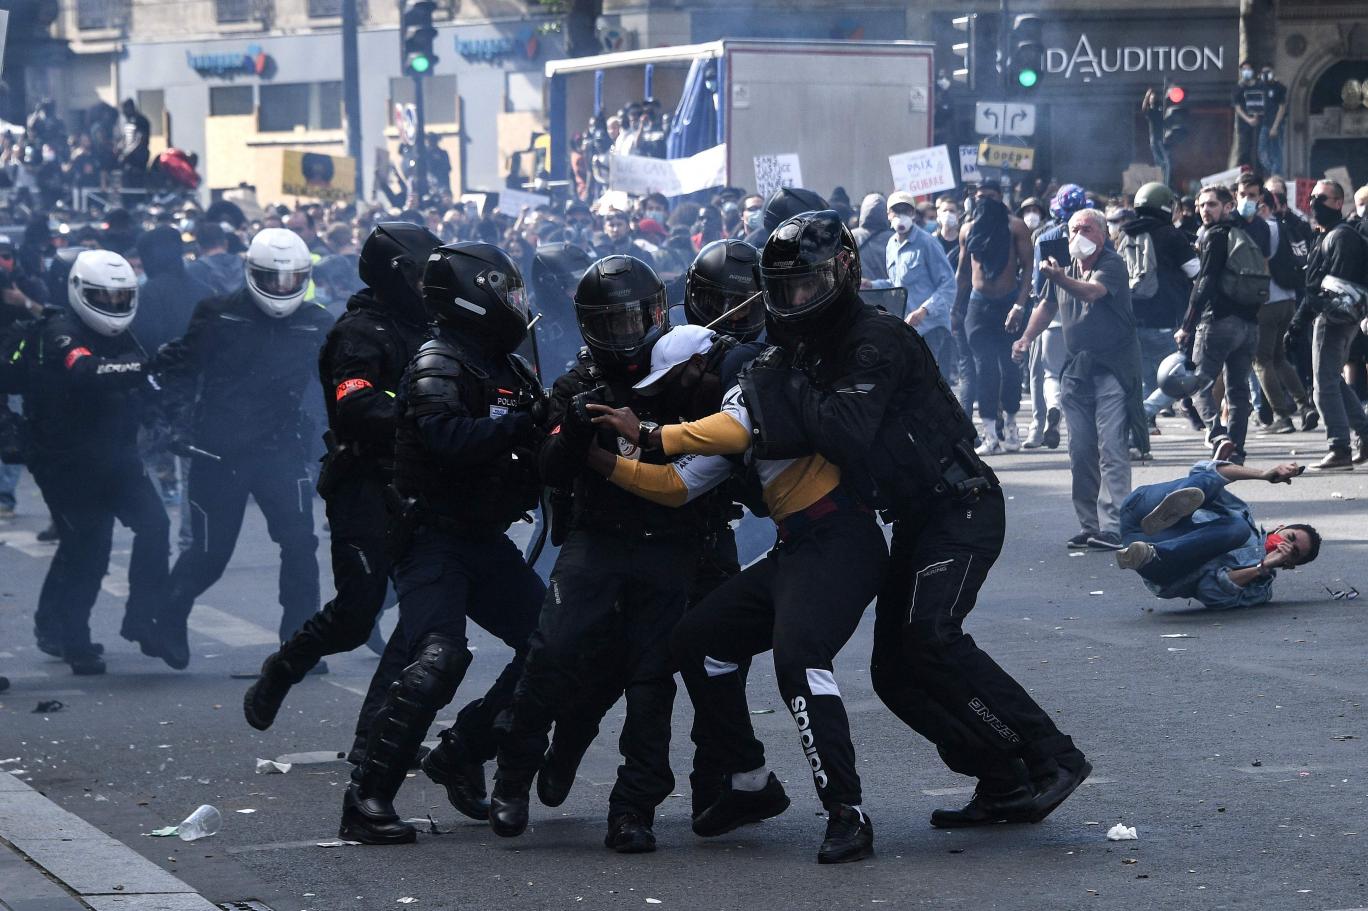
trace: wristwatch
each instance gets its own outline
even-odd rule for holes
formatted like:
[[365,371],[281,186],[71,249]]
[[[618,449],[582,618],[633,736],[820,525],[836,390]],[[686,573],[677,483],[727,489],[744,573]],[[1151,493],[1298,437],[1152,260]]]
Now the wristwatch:
[[637,440],[637,444],[640,449],[645,450],[650,449],[650,438],[651,434],[659,430],[660,426],[657,422],[642,420],[639,424]]

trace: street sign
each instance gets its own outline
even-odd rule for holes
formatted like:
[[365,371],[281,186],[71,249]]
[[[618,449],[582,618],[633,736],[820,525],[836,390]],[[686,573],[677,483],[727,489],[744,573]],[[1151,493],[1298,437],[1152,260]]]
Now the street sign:
[[980,167],[990,167],[1026,171],[1032,170],[1034,150],[1028,147],[997,144],[985,140],[979,144],[978,163]]
[[975,104],[975,131],[986,136],[1008,136],[1025,137],[1034,135],[1036,127],[1036,105],[1029,103],[982,101]]

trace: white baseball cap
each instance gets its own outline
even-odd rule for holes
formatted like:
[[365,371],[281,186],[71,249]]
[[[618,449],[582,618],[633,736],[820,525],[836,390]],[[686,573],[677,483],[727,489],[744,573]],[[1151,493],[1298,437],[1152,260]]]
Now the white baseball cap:
[[706,354],[712,347],[716,338],[716,333],[702,326],[687,324],[673,328],[659,339],[653,347],[651,357],[651,372],[633,387],[639,390],[644,390],[661,380],[668,372],[697,354]]

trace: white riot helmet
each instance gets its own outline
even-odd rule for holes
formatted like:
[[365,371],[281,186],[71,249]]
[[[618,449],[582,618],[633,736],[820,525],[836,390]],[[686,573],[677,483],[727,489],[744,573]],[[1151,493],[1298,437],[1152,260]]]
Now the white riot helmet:
[[106,250],[87,250],[78,255],[71,268],[68,280],[68,298],[71,309],[83,323],[98,334],[111,337],[121,334],[133,320],[136,309],[138,285],[136,275],[132,267],[124,257]]
[[1174,352],[1166,357],[1158,367],[1156,379],[1161,391],[1175,399],[1187,397],[1198,391],[1202,383],[1201,377],[1189,369],[1186,355],[1181,352]]
[[305,296],[311,276],[312,258],[303,240],[291,230],[280,228],[267,228],[258,232],[252,240],[247,252],[245,265],[248,289],[259,307],[269,316],[280,318],[288,317],[298,308]]

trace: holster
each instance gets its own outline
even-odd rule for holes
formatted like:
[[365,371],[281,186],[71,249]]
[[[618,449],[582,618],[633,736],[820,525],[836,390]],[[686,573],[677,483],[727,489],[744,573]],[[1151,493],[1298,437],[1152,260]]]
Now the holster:
[[556,547],[561,546],[567,538],[570,527],[573,507],[573,496],[571,492],[559,489],[552,489],[549,496],[545,501],[549,514],[545,517],[548,524],[550,541]]
[[397,561],[406,551],[421,520],[421,511],[416,498],[403,496],[393,485],[387,485],[384,494],[389,519],[386,531],[385,549],[390,561]]

